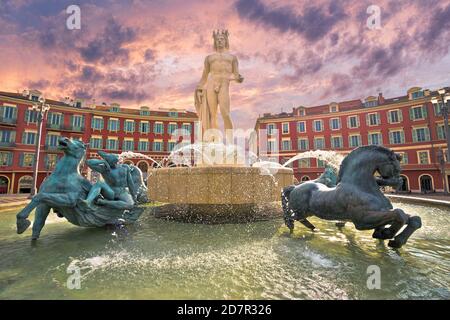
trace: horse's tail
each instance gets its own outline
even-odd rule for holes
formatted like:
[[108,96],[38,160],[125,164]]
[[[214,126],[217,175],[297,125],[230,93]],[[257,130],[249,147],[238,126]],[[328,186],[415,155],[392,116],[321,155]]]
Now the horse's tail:
[[281,199],[284,216],[284,220],[286,225],[290,230],[291,234],[292,233],[294,226],[294,221],[293,216],[294,212],[289,208],[289,203],[290,193],[294,190],[295,186],[295,185],[284,187],[281,193]]

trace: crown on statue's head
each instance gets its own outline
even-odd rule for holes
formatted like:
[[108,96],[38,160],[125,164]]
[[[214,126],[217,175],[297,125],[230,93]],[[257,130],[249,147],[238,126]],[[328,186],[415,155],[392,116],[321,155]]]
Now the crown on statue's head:
[[216,43],[217,43],[217,39],[219,36],[223,36],[225,39],[225,46],[228,50],[229,46],[229,42],[228,40],[229,34],[228,30],[224,29],[220,30],[218,29],[213,31],[214,45],[214,46],[217,50]]

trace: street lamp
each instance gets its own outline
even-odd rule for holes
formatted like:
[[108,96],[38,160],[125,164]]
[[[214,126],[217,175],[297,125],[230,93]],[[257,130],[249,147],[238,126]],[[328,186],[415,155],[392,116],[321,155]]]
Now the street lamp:
[[37,103],[32,106],[32,110],[37,112],[37,122],[38,130],[36,139],[35,156],[35,160],[33,164],[33,184],[30,193],[30,198],[34,196],[37,192],[37,182],[39,166],[40,149],[40,145],[42,130],[42,124],[46,114],[50,107],[49,105],[45,103],[45,97],[40,97]]

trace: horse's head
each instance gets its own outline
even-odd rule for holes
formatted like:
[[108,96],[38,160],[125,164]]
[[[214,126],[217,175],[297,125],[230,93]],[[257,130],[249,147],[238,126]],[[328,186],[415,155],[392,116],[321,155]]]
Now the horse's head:
[[60,137],[58,140],[58,149],[62,150],[65,154],[65,155],[74,157],[78,159],[80,159],[85,155],[86,151],[86,146],[82,141],[70,139],[66,137]]
[[350,173],[354,176],[356,173],[356,178],[361,179],[362,177],[357,169],[366,170],[367,173],[371,175],[379,174],[384,182],[384,185],[396,186],[401,181],[400,179],[401,165],[400,167],[401,156],[389,149],[381,146],[369,145],[371,146],[365,146],[354,149],[344,160],[339,171],[339,181],[343,179],[343,176]]

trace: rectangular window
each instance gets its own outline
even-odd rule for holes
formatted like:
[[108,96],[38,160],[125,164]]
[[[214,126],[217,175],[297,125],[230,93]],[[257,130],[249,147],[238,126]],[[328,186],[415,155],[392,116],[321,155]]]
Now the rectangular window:
[[267,131],[268,135],[270,135],[274,134],[275,129],[275,125],[273,124],[268,124],[267,127]]
[[369,145],[382,145],[382,138],[381,133],[369,133],[368,137]]
[[325,161],[320,159],[317,159],[317,167],[320,168],[324,168],[326,165]]
[[109,119],[108,122],[108,130],[111,132],[115,132],[119,131],[119,120],[117,119]]
[[359,123],[358,116],[349,116],[348,119],[348,128],[357,128],[359,127]]
[[402,164],[408,164],[408,153],[404,152],[401,153],[402,157],[402,158],[400,162]]
[[149,145],[148,141],[142,141],[144,140],[140,141],[139,140],[138,149],[140,151],[148,151],[148,147]]
[[271,152],[277,151],[277,146],[276,141],[272,140],[268,140],[267,143],[267,150]]
[[304,159],[300,159],[298,162],[298,167],[301,168],[310,168],[310,159],[308,158]]
[[78,115],[73,115],[72,118],[72,127],[77,128],[83,128],[84,126],[84,116]]
[[342,142],[342,137],[332,137],[331,140],[332,148],[341,148],[343,147]]
[[404,132],[400,130],[396,131],[392,131],[389,133],[390,137],[390,144],[401,144],[405,142],[404,139]]
[[133,133],[134,132],[135,124],[134,120],[125,120],[124,124],[124,128],[125,132],[129,133]]
[[36,135],[38,135],[34,132],[24,132],[22,138],[22,143],[28,145],[35,145],[36,143]]
[[153,144],[153,151],[162,151],[162,142],[158,141],[154,141]]
[[169,134],[173,134],[176,129],[178,129],[178,125],[175,123],[169,123],[168,126],[168,132]]
[[368,125],[370,126],[374,126],[379,125],[379,114],[377,113],[372,113],[367,115],[368,117]]
[[15,131],[9,130],[0,130],[0,143],[6,144],[15,142]]
[[102,118],[101,118],[96,117],[92,118],[91,128],[97,130],[103,130],[104,128],[104,119]]
[[430,163],[429,158],[429,152],[427,151],[418,151],[418,160],[419,164],[428,164]]
[[140,124],[140,132],[146,134],[150,132],[149,122],[147,122],[141,121]]
[[305,151],[309,149],[309,146],[308,139],[298,139],[298,150],[300,150]]
[[3,118],[9,120],[11,120],[16,119],[16,115],[17,111],[16,107],[10,106],[3,106]]
[[399,112],[399,110],[392,110],[390,111],[389,112],[389,122],[392,123],[397,123],[401,122],[401,116]]
[[191,129],[191,125],[190,123],[186,123],[182,125],[182,129],[188,134],[191,134],[192,130]]
[[303,133],[306,132],[306,128],[305,123],[304,121],[301,121],[297,123],[297,130],[299,133]]
[[350,135],[349,138],[349,146],[353,148],[357,147],[361,145],[361,136],[359,135]]
[[170,141],[168,143],[168,151],[173,151],[176,145],[176,142]]
[[338,118],[334,118],[330,119],[330,126],[331,130],[339,130],[340,128],[340,119]]
[[154,126],[154,133],[158,134],[162,134],[164,130],[164,128],[163,123],[159,122],[156,122]]
[[54,148],[58,146],[58,141],[60,136],[58,135],[52,134],[48,134],[46,138],[46,146],[52,147]]
[[324,129],[323,128],[322,120],[314,120],[314,131],[316,132],[320,132]]
[[283,123],[282,126],[282,133],[284,134],[288,134],[289,132],[289,123]]
[[111,150],[118,150],[118,140],[116,139],[107,139],[106,142],[106,149]]
[[282,143],[282,150],[287,151],[287,150],[291,150],[291,141],[289,140],[283,140]]
[[423,97],[424,95],[423,91],[415,91],[417,92],[413,92],[412,95],[412,99],[418,99]]
[[25,115],[25,122],[28,123],[37,123],[38,121],[38,114],[37,110],[27,109]]
[[433,104],[434,112],[436,117],[442,116],[443,115],[442,112],[443,104],[442,102],[438,102],[438,103]]
[[12,164],[12,159],[13,155],[12,152],[2,152],[4,151],[0,152],[0,166],[11,166]]
[[419,142],[430,141],[430,137],[429,130],[428,128],[413,128],[413,142]]
[[124,140],[123,143],[123,151],[133,151],[134,149],[134,141],[132,140]]
[[103,147],[103,142],[102,138],[98,138],[92,137],[90,140],[90,148],[95,149],[102,149]]
[[417,107],[412,107],[410,110],[410,119],[413,120],[419,120],[426,119],[427,117],[427,115],[426,106],[415,106]]
[[325,143],[324,138],[314,138],[314,148],[317,149],[324,149],[325,147]]
[[49,112],[48,115],[47,119],[47,123],[52,127],[56,128],[60,127],[63,123],[63,115],[60,113],[53,112]]
[[23,167],[32,167],[34,163],[35,157],[34,153],[23,153],[22,155],[21,153],[21,158],[20,165]]
[[443,124],[438,124],[437,127],[437,135],[439,140],[441,140],[446,139],[445,128]]
[[55,168],[58,158],[57,154],[47,154],[45,158],[45,165],[47,170],[50,170]]

